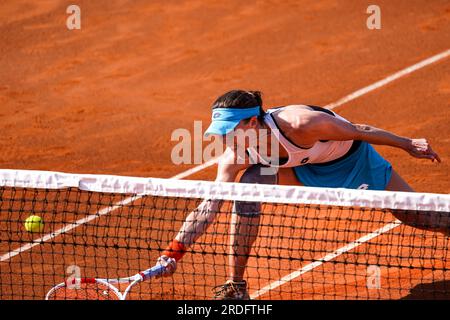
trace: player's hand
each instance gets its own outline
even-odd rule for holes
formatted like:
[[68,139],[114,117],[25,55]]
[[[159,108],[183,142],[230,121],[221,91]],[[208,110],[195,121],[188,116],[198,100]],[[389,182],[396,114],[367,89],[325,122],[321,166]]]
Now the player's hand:
[[409,154],[417,158],[422,158],[431,159],[434,163],[434,159],[441,163],[441,160],[438,154],[432,150],[431,146],[429,144],[426,139],[410,139],[410,140],[405,149]]
[[[163,270],[162,276],[166,277],[170,276],[175,272],[177,267],[177,263],[175,259],[164,255],[163,255],[159,257],[157,261],[157,265],[162,265],[164,268],[164,272]],[[160,276],[156,277],[159,278],[159,277]]]

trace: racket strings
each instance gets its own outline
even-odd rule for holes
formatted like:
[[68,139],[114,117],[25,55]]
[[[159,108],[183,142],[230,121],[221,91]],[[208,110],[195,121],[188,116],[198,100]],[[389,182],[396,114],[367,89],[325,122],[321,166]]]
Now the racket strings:
[[114,290],[107,286],[103,284],[99,283],[83,283],[85,284],[80,284],[78,288],[76,287],[71,288],[71,287],[64,286],[57,289],[47,298],[50,300],[120,300],[120,298]]

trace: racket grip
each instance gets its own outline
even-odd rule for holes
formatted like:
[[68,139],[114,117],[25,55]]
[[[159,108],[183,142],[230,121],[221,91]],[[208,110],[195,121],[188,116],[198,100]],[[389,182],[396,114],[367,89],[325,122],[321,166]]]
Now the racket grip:
[[159,276],[163,274],[165,267],[161,265],[157,265],[155,266],[140,273],[139,273],[142,278],[142,281],[144,281],[155,276]]

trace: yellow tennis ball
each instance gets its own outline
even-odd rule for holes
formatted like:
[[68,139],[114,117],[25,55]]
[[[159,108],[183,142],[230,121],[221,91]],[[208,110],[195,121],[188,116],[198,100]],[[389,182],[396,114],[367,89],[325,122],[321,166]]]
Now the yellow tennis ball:
[[42,232],[44,228],[44,223],[42,220],[40,216],[34,215],[30,215],[25,221],[25,229],[29,232],[35,233]]

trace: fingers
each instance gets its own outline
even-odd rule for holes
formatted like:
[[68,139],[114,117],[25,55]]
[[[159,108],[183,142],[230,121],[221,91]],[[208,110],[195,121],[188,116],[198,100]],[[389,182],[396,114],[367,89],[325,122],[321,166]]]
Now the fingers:
[[436,152],[435,154],[435,158],[440,164],[442,162],[438,154]]
[[429,154],[418,153],[414,153],[413,156],[417,158],[424,159],[429,159],[434,162],[434,160],[441,162],[441,160],[438,155],[434,153],[433,154],[427,153]]
[[428,157],[434,162],[435,159],[438,163],[441,163],[441,160],[437,153],[434,152]]
[[434,157],[432,155],[419,153],[412,153],[413,156],[417,158],[423,159],[427,159],[434,160]]
[[434,151],[428,143],[427,144],[427,148],[425,152],[432,161],[437,160],[440,164],[441,160],[438,154],[435,152]]
[[[173,258],[162,255],[164,256],[160,256],[157,261],[157,264],[162,265],[164,268],[164,272],[163,270],[162,276],[166,277],[170,276],[176,271],[177,265],[176,260]],[[161,277],[159,276],[155,277],[157,278]]]
[[440,164],[441,162],[441,160],[439,156],[436,152],[433,151],[431,147],[429,147],[429,152],[432,156],[432,161],[437,160]]

